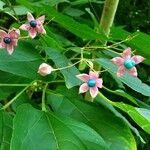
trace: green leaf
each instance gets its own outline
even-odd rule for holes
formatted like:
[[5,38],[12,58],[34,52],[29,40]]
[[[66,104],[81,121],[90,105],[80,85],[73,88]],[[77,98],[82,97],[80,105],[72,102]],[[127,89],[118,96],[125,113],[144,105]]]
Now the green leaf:
[[0,10],[3,10],[3,6],[6,4],[2,1],[0,1]]
[[[126,73],[126,74],[119,78],[117,79],[120,80],[125,84],[134,90],[146,96],[150,96],[150,87],[147,85],[143,83],[142,82],[140,79],[133,77],[130,75]],[[97,59],[96,62],[103,66],[106,70],[107,69],[109,70],[107,71],[113,75],[116,75],[117,70],[117,66],[111,63],[112,62],[108,59],[100,58],[101,59]]]
[[47,7],[44,7],[46,12],[49,17],[54,18],[54,22],[55,21],[71,32],[80,37],[84,39],[91,40],[99,40],[97,39],[101,40],[105,40],[106,38],[103,33],[97,34],[99,33],[94,32],[94,30],[87,26],[88,25],[82,24],[72,19],[71,17],[64,15],[63,14],[58,12],[52,8],[45,6]]
[[127,38],[129,36],[131,36],[131,33],[123,29],[123,27],[115,27],[115,26],[111,28],[111,35],[110,33],[111,37],[109,37],[113,39],[111,40],[123,40]]
[[98,150],[96,149],[102,150],[106,150],[108,149],[105,143],[101,137],[100,135],[99,135],[92,129],[86,125],[68,118],[57,116],[50,112],[43,112],[38,110],[34,108],[30,105],[26,104],[21,106],[17,109],[17,111],[16,115],[14,119],[14,125],[13,136],[11,142],[11,150],[44,150],[68,150],[80,150],[78,149],[85,150]]
[[40,57],[36,51],[36,49],[28,42],[19,41],[19,45],[16,48],[13,54],[9,56],[5,49],[2,52],[1,50],[0,61],[0,70],[19,76],[31,79],[37,79],[38,77],[37,71],[40,64],[43,62]]
[[105,97],[105,96],[100,93],[99,94],[95,99],[95,102],[97,102],[103,107],[106,109],[107,109],[118,117],[122,119],[127,125],[136,135],[140,140],[142,143],[145,143],[145,141],[141,135],[140,134],[140,133],[137,128],[132,125],[119,111],[115,109],[115,108],[112,104],[112,102]]
[[[53,48],[58,49],[61,51],[63,51],[63,49],[62,45],[59,44],[61,43],[59,43],[53,38],[47,35],[46,36],[42,36],[41,39],[42,44],[43,46],[48,47],[48,46]],[[47,46],[45,46],[45,45],[46,45]]]
[[102,136],[111,150],[117,150],[115,149],[124,150],[135,150],[136,148],[136,144],[133,136],[129,128],[125,122],[119,117],[118,117],[111,112],[107,110],[92,103],[88,103],[84,101],[81,97],[77,95],[77,91],[73,89],[69,90],[68,90],[64,88],[59,88],[55,93],[50,91],[47,91],[48,95],[47,96],[47,103],[50,104],[55,113],[71,117],[77,120],[85,123],[91,127],[98,133]]
[[16,14],[20,16],[21,15],[26,15],[29,10],[29,9],[26,8],[26,7],[19,5],[17,6],[13,6],[13,7],[14,11],[13,10],[9,7],[4,8],[4,12],[7,13],[12,14],[10,15],[15,15],[14,12],[15,11]]
[[[63,75],[65,79],[66,85],[69,89],[70,88],[74,86],[79,85],[81,83],[76,77],[76,75],[80,74],[76,67],[75,66],[65,69],[61,70],[61,72]],[[44,48],[47,54],[54,62],[58,68],[67,67],[65,66],[71,65],[71,62],[63,55],[58,51],[54,49],[50,48]]]
[[148,116],[150,113],[150,109],[149,109],[134,107],[130,105],[126,104],[122,102],[113,102],[107,98],[101,93],[99,93],[99,97],[104,100],[111,104],[112,105],[120,109],[128,114],[141,128],[145,131],[150,134],[150,117]]
[[121,102],[119,103],[114,103],[114,107],[115,106],[126,112],[141,128],[145,131],[150,134],[150,117],[147,115],[150,115],[150,109],[140,108],[134,107],[127,104],[125,104]]
[[0,150],[9,150],[10,148],[10,142],[12,134],[12,116],[5,112],[4,113],[1,109],[0,114]]

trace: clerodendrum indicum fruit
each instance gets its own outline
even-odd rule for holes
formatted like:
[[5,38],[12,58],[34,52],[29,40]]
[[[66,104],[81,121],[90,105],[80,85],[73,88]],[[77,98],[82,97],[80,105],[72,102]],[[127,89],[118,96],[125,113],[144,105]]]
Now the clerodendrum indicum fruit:
[[44,15],[36,19],[35,19],[31,13],[29,11],[27,14],[28,23],[26,24],[21,25],[20,28],[20,29],[25,30],[27,30],[29,32],[29,36],[32,38],[35,38],[38,32],[39,33],[46,34],[46,32],[43,26],[44,20],[45,20],[45,16]]
[[12,54],[14,50],[14,46],[17,46],[18,39],[20,35],[20,30],[18,29],[12,28],[12,29],[8,31],[8,33],[2,30],[0,30],[0,48],[6,48],[9,54],[11,55]]
[[126,71],[131,75],[136,77],[137,75],[137,70],[135,66],[136,65],[140,63],[144,60],[144,57],[143,57],[139,55],[133,55],[135,56],[131,57],[131,48],[128,48],[124,50],[122,54],[122,57],[116,57],[112,59],[112,62],[117,65],[119,66],[117,73],[118,78],[119,77],[123,75]]

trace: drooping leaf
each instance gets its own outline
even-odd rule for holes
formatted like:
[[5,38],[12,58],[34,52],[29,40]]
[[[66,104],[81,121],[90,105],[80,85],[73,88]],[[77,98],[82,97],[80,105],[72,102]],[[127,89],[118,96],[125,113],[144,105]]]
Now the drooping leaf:
[[105,143],[101,137],[101,136],[96,133],[93,129],[82,123],[73,120],[68,118],[57,116],[51,112],[43,112],[38,110],[27,104],[26,105],[24,104],[18,108],[16,115],[14,119],[14,125],[13,136],[11,142],[11,150],[17,150],[15,149],[26,150],[59,150],[65,149],[64,150],[70,149],[75,150],[81,149],[84,150],[90,150],[88,149],[95,150],[106,150],[108,149]]
[[[143,83],[142,82],[140,79],[133,77],[130,75],[126,73],[126,74],[119,78],[117,79],[120,80],[125,84],[134,90],[146,96],[150,96],[150,87],[147,85]],[[98,63],[104,67],[104,68],[109,70],[107,71],[113,75],[116,75],[117,70],[117,66],[111,63],[112,62],[108,59],[100,58],[96,60],[97,62]]]
[[135,133],[138,138],[139,138],[142,143],[145,143],[145,141],[137,128],[132,125],[127,118],[124,117],[126,116],[124,116],[117,110],[116,109],[110,100],[100,93],[99,93],[97,97],[95,99],[96,103],[97,102],[106,109],[107,109],[118,117],[122,119],[132,131],[133,132]]
[[114,107],[115,106],[126,112],[141,128],[145,131],[150,134],[150,119],[148,115],[150,114],[150,110],[149,109],[141,108],[134,107],[127,104],[122,103],[120,102],[121,103],[117,102],[119,103],[114,103]]
[[150,134],[150,119],[148,115],[149,115],[150,111],[150,109],[142,108],[134,107],[128,104],[126,104],[122,102],[114,102],[105,97],[102,93],[99,93],[99,95],[101,98],[102,99],[108,102],[114,106],[120,109],[128,114],[141,128],[145,131]]

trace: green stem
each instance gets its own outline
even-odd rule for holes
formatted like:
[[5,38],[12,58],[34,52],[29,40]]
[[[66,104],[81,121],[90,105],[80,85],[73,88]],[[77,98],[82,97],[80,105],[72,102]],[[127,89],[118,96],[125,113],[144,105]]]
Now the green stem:
[[61,68],[53,69],[53,71],[58,71],[66,69],[73,67],[77,64],[81,62],[81,60],[80,60],[76,62],[75,63],[68,66],[66,66]]
[[49,83],[46,83],[44,89],[43,88],[42,99],[42,111],[45,111],[46,113],[46,108],[45,99],[45,95],[48,84]]
[[24,37],[19,37],[19,39],[27,39],[31,37],[28,36],[22,36]]
[[9,107],[20,95],[26,91],[26,90],[31,84],[27,86],[22,90],[11,100],[5,105],[1,108],[4,109],[5,109]]
[[7,31],[9,30],[4,27],[0,26],[0,29]]
[[19,86],[17,87],[27,86],[31,84],[0,84],[0,87],[8,87],[6,86],[11,87],[16,87]]
[[112,93],[116,93],[116,92],[111,90],[104,86],[103,85],[103,89],[104,89],[109,92]]
[[100,25],[104,32],[105,32],[106,36],[109,36],[111,26],[112,26],[116,12],[118,6],[119,0],[105,0],[104,8],[103,9],[102,16],[100,21]]

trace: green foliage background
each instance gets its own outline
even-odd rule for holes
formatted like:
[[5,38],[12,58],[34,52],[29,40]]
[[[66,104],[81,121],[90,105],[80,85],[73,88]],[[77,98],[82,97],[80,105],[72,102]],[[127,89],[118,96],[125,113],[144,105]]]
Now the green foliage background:
[[[0,29],[7,29],[14,27],[18,28],[22,24],[26,22],[26,15],[27,11],[33,12],[34,16],[46,15],[45,27],[47,35],[39,35],[35,40],[27,39],[20,39],[18,45],[15,49],[13,55],[9,56],[4,48],[0,52],[0,104],[1,108],[11,100],[15,100],[7,109],[1,109],[0,114],[0,150],[58,150],[118,150],[148,150],[150,146],[150,105],[150,49],[150,19],[150,2],[146,0],[132,0],[120,1],[113,27],[111,29],[110,38],[107,39],[99,25],[99,22],[103,7],[105,1],[94,0],[5,0],[0,0]],[[78,95],[78,88],[81,83],[76,77],[77,74],[89,71],[89,64],[84,62],[69,68],[55,72],[46,77],[42,77],[36,73],[41,62],[47,62],[55,68],[65,67],[74,63],[81,58],[82,47],[85,48],[83,52],[84,57],[90,61],[94,58],[94,67],[98,65],[102,72],[100,76],[104,79],[104,85],[94,102],[91,102],[88,95]],[[134,53],[145,57],[146,59],[143,63],[137,66],[138,74],[138,79],[126,74],[120,78],[116,77],[117,67],[111,63],[110,59],[117,56],[127,47],[131,47]],[[41,106],[45,100],[47,112],[41,110]],[[105,40],[108,40],[108,47],[100,48]],[[22,32],[22,36],[27,36],[26,32]],[[95,47],[89,50],[88,46]],[[115,48],[111,45],[116,44]]]

